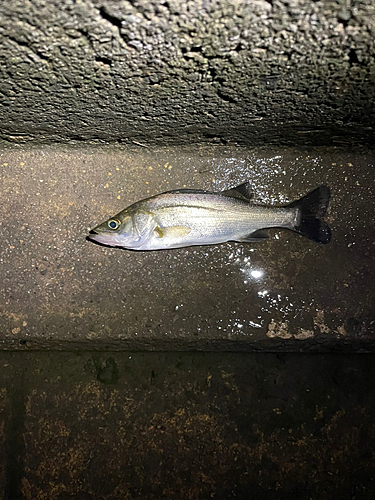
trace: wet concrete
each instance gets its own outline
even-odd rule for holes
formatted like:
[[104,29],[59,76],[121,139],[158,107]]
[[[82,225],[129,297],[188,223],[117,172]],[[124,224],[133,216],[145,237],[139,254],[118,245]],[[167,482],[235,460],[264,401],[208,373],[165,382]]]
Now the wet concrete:
[[2,498],[16,500],[56,500],[181,499],[204,500],[211,498],[222,500],[252,498],[270,500],[372,500],[375,494],[373,478],[375,441],[375,364],[373,355],[314,355],[227,353],[136,353],[129,352],[41,353],[0,353],[0,425],[1,453],[0,492]]
[[[1,235],[0,342],[3,349],[61,348],[164,349],[301,351],[305,350],[361,351],[374,349],[374,315],[375,249],[373,233],[374,195],[373,153],[366,151],[347,151],[337,148],[267,148],[247,149],[231,146],[168,148],[147,148],[133,144],[134,148],[45,146],[41,148],[3,147],[0,159],[1,191]],[[332,228],[332,242],[328,245],[319,245],[290,232],[272,230],[270,240],[256,244],[229,243],[218,246],[196,247],[156,252],[134,252],[97,246],[85,240],[89,229],[133,202],[152,194],[183,187],[222,190],[247,180],[253,185],[255,201],[268,204],[284,204],[296,199],[322,183],[332,188],[332,199],[326,219]]]

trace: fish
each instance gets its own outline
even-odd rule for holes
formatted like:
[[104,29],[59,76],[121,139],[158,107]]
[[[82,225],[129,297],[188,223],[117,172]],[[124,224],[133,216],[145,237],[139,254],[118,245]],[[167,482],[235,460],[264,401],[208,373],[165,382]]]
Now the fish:
[[230,241],[245,243],[253,243],[263,241],[268,238],[267,228],[279,228],[291,230],[317,243],[326,244],[331,241],[331,232],[329,226],[323,219],[330,200],[330,187],[321,185],[298,200],[286,205],[278,207],[255,204],[252,199],[253,195],[249,181],[238,186],[218,193],[196,189],[182,189],[165,192],[134,203],[106,221],[95,227],[89,233],[88,239],[103,245],[141,251],[161,250],[191,246],[220,244]]

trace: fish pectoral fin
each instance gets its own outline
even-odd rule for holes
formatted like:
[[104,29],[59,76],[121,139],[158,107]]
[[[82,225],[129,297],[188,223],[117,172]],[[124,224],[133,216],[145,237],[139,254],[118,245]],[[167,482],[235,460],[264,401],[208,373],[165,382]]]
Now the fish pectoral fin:
[[156,226],[153,231],[153,232],[155,236],[155,237],[160,238],[164,237],[164,231],[160,226]]
[[181,238],[188,235],[191,231],[190,227],[179,225],[176,226],[164,227],[157,226],[154,230],[154,235],[158,238],[169,238],[167,237],[174,238],[179,237]]
[[253,194],[251,190],[250,182],[246,182],[238,186],[225,191],[223,191],[219,194],[230,197],[241,199],[241,200],[249,202],[253,196]]
[[258,242],[266,239],[269,237],[266,230],[262,229],[260,229],[249,234],[249,235],[235,241],[242,242]]

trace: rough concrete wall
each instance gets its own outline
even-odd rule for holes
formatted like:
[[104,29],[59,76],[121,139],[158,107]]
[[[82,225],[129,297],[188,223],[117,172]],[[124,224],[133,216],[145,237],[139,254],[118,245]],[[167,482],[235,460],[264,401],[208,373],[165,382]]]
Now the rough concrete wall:
[[1,3],[0,13],[1,137],[17,142],[34,139],[59,141],[68,139],[118,141],[136,140],[156,143],[201,141],[276,142],[326,143],[358,140],[371,141],[373,137],[375,54],[375,9],[372,0],[320,0],[248,1],[224,0],[158,0],[151,2],[144,0],[119,1],[95,0],[9,0]]

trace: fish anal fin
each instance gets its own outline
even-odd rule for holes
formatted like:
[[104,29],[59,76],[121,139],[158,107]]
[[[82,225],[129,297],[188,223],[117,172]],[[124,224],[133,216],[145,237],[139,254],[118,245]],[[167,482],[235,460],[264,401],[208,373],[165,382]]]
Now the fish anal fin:
[[189,227],[181,225],[177,225],[175,226],[163,227],[157,226],[154,230],[154,235],[158,238],[169,238],[167,237],[174,238],[181,238],[188,235],[191,231]]
[[221,192],[220,194],[225,196],[237,198],[242,200],[245,201],[249,202],[253,195],[249,182],[246,182],[236,187]]
[[255,231],[244,237],[236,240],[236,241],[243,242],[258,242],[266,239],[269,237],[266,230],[264,229],[260,229],[256,231]]

